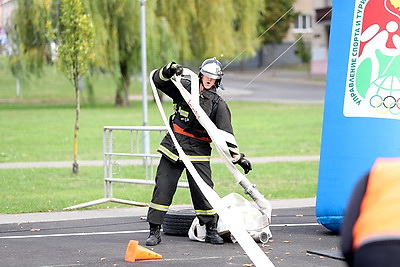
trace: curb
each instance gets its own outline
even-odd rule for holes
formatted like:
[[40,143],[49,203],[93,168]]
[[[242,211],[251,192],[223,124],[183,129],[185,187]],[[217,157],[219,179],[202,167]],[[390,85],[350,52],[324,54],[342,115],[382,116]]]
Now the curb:
[[[14,169],[37,168],[69,168],[72,166],[72,162],[66,161],[52,161],[48,162],[18,162],[0,163],[0,169]],[[303,156],[284,156],[262,157],[249,157],[249,160],[254,163],[260,164],[261,163],[286,162],[291,162],[314,161],[319,161],[319,155],[305,155]],[[103,160],[84,160],[78,162],[80,166],[103,166]],[[118,163],[123,166],[130,165],[139,165],[143,164],[143,160],[119,160]],[[222,159],[218,158],[212,158],[210,163],[223,163]]]
[[[147,207],[131,207],[127,208],[98,209],[94,210],[78,210],[54,212],[32,213],[8,214],[0,214],[0,224],[27,223],[46,222],[57,221],[78,220],[102,218],[115,218],[120,217],[141,216],[145,217],[147,214]],[[292,199],[274,200],[270,200],[273,209],[302,208],[300,207],[315,207],[316,198],[305,198],[303,199]],[[171,207],[171,209],[178,209],[191,207],[191,205],[176,205]]]

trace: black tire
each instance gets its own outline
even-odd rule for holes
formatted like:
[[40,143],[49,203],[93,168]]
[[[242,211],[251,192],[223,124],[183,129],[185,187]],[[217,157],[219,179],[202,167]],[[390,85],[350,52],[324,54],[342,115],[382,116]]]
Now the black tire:
[[188,232],[192,223],[196,216],[195,213],[196,212],[192,209],[189,208],[185,209],[174,209],[170,210],[167,212],[162,225],[163,231],[164,234],[169,235],[184,236],[188,236]]

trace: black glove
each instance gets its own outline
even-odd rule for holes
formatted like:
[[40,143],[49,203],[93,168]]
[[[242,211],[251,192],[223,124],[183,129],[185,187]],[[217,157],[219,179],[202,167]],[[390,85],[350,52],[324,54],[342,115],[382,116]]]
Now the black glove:
[[174,74],[179,75],[181,75],[183,71],[183,67],[181,65],[177,64],[174,62],[169,62],[162,70],[162,74],[166,79],[170,79]]
[[251,170],[252,170],[251,162],[247,159],[246,159],[244,154],[242,153],[240,153],[240,158],[237,160],[232,162],[235,164],[239,164],[243,169],[245,174],[246,174]]

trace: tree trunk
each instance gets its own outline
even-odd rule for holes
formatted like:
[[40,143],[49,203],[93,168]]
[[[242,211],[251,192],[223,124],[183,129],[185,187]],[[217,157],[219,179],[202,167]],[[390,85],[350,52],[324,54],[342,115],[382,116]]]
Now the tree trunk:
[[115,102],[117,106],[129,106],[129,93],[130,77],[127,65],[123,62],[120,62],[120,70],[119,85],[117,91],[116,98],[116,102]]
[[130,105],[129,98],[129,91],[130,81],[130,77],[128,73],[124,73],[122,79],[122,85],[124,93],[124,102],[125,106],[129,106]]
[[116,106],[128,106],[130,105],[129,100],[129,79],[127,83],[124,77],[121,77],[119,83],[119,84],[116,95],[115,102]]
[[259,50],[257,54],[258,54],[258,68],[263,68],[264,66],[264,46],[261,46],[261,48]]
[[79,83],[78,75],[74,75],[74,82],[76,97],[76,116],[74,132],[74,136],[73,155],[74,161],[72,170],[74,174],[78,174],[78,170],[79,166],[77,161],[78,153],[78,139],[79,125],[80,105],[80,96]]
[[115,99],[115,105],[118,106],[123,106],[123,98],[121,92],[122,91],[120,86],[118,86]]

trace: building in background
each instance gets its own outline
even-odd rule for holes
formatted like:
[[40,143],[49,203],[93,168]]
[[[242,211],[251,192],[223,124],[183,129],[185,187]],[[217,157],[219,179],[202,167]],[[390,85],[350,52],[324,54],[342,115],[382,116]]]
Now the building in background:
[[[304,42],[310,50],[311,55],[310,68],[310,75],[326,75],[327,71],[328,53],[329,39],[332,9],[332,0],[297,0],[294,5],[294,11],[299,13],[297,18],[290,28],[284,42],[285,43],[291,44],[296,41],[299,37],[301,35]],[[295,63],[294,58],[291,62]],[[294,55],[296,55],[296,51],[294,51]],[[289,55],[293,55],[293,53],[289,53]]]
[[[280,46],[281,46],[280,52],[289,47],[301,36],[304,43],[310,50],[311,57],[310,66],[310,75],[326,75],[327,71],[328,52],[332,3],[332,0],[296,0],[293,11],[299,14],[289,29],[287,34]],[[285,53],[288,54],[284,56],[276,62],[276,65],[281,66],[288,66],[302,63],[298,55],[296,46],[293,46],[290,50]],[[278,57],[280,53],[272,55],[272,59]]]
[[17,2],[16,0],[0,0],[0,54],[8,54],[10,51],[9,43],[7,38],[6,27],[7,23],[11,17],[12,11],[16,8]]
[[236,62],[230,67],[243,69],[256,68],[278,68],[303,64],[300,57],[297,45],[295,43],[303,42],[311,56],[310,63],[310,75],[325,76],[327,71],[328,51],[332,0],[298,0],[294,3],[292,11],[298,14],[294,22],[291,24],[286,36],[281,43],[271,44],[267,44],[260,48],[256,55],[241,62]]
[[8,21],[11,16],[12,12],[17,6],[17,1],[15,0],[0,0],[0,28],[4,28]]
[[326,75],[327,71],[329,40],[331,21],[332,0],[314,0],[315,16],[315,24],[313,28],[312,47],[311,73],[314,74],[322,74]]
[[[289,47],[296,43],[303,42],[307,49],[310,54],[313,35],[314,13],[313,0],[297,0],[293,6],[293,12],[298,13],[298,14],[293,23],[291,24],[286,36],[283,40],[283,44]],[[299,57],[295,58],[298,53],[296,44],[288,52],[290,57],[295,57],[287,63],[302,63]]]

